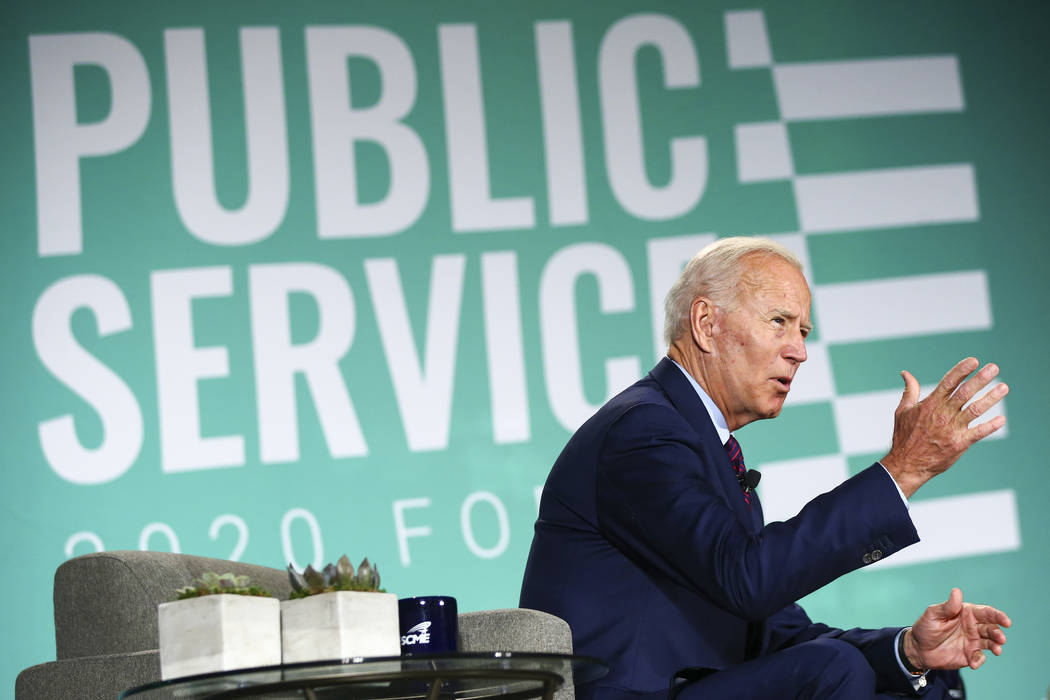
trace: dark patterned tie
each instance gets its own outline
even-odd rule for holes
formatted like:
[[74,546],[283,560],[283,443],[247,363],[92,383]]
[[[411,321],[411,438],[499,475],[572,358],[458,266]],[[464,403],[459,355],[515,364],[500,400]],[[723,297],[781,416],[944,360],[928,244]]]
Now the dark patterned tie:
[[728,454],[732,466],[735,472],[746,502],[749,510],[750,508],[750,494],[744,485],[743,480],[746,469],[740,446],[737,440],[731,434],[724,446]]

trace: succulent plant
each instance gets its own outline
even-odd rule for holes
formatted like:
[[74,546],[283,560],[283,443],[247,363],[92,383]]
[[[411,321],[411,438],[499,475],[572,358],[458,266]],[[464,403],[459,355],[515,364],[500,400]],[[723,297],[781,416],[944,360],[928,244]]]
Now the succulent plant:
[[260,587],[251,584],[249,576],[243,575],[235,575],[231,573],[219,574],[212,572],[205,572],[189,586],[178,588],[176,592],[178,600],[216,594],[226,594],[271,597],[270,593]]
[[288,567],[289,578],[293,589],[290,598],[301,598],[321,593],[340,591],[385,592],[385,589],[379,588],[380,580],[379,569],[365,558],[356,569],[345,554],[335,564],[329,563],[321,571],[317,571],[309,564],[302,573],[297,572],[291,563]]

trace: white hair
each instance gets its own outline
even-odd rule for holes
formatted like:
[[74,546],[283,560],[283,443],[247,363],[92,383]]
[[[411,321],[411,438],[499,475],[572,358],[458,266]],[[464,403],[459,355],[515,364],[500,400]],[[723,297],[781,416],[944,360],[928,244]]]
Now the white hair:
[[730,237],[717,240],[699,251],[686,265],[665,298],[664,340],[670,345],[688,330],[690,312],[693,301],[702,296],[710,298],[716,305],[729,309],[735,308],[741,275],[744,271],[744,259],[753,256],[773,257],[783,259],[800,271],[804,268],[798,257],[786,247],[768,238],[756,237]]

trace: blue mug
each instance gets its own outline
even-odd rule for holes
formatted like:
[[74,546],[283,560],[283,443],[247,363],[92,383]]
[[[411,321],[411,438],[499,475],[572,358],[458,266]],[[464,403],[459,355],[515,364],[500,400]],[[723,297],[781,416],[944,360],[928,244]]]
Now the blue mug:
[[457,651],[458,625],[458,616],[456,599],[449,596],[418,596],[398,600],[399,612],[401,651],[403,655],[417,654],[452,653]]

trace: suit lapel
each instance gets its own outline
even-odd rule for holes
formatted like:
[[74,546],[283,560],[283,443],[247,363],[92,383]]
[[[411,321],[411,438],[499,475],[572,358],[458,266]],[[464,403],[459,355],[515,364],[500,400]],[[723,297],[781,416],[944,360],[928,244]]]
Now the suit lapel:
[[756,494],[752,494],[752,506],[750,510],[740,492],[740,486],[721,441],[706,408],[689,381],[675,363],[665,356],[649,374],[662,388],[676,409],[699,435],[706,463],[711,465],[709,476],[721,489],[723,497],[733,510],[739,520],[749,532],[756,532],[762,525],[761,507]]

